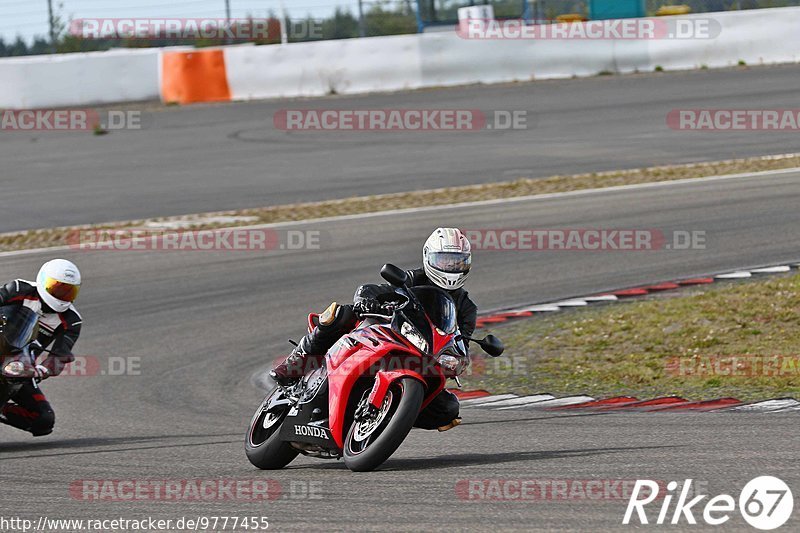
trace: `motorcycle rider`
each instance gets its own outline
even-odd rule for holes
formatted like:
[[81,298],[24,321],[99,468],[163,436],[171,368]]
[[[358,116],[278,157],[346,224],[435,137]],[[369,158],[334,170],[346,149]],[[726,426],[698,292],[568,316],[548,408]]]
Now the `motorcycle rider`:
[[[72,349],[80,335],[82,319],[73,304],[78,295],[81,284],[80,270],[68,260],[56,259],[44,264],[40,269],[35,283],[18,279],[0,287],[0,306],[16,305],[28,307],[39,314],[39,334],[33,350],[37,357],[52,343],[51,353],[36,367],[40,380],[61,374],[66,365],[74,361]],[[31,433],[35,436],[42,436],[52,433],[55,421],[55,415],[50,404],[37,384],[32,381],[25,384],[15,396],[10,399],[14,402],[0,407],[0,422]]]
[[[391,286],[370,284],[359,287],[355,295],[353,306],[334,303],[319,316],[319,325],[303,338],[286,360],[271,371],[270,376],[280,385],[289,385],[296,382],[311,368],[318,368],[322,363],[325,354],[336,341],[355,327],[358,314],[386,314],[382,297],[394,295],[394,290]],[[471,266],[471,244],[458,228],[438,228],[432,233],[423,246],[423,267],[407,271],[409,286],[434,285],[447,291],[456,303],[458,325],[462,335],[471,336],[475,329],[477,317],[477,307],[469,297],[468,292],[462,288],[469,274]],[[419,415],[414,427],[445,431],[460,424],[458,398],[444,389]]]

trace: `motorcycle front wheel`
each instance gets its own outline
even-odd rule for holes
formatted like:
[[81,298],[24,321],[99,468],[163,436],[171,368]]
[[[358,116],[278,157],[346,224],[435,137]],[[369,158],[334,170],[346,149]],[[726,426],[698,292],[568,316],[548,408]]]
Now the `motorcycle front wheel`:
[[268,412],[266,407],[274,395],[281,394],[277,389],[261,403],[252,420],[245,439],[245,451],[250,462],[259,469],[272,470],[283,468],[296,458],[299,452],[288,443],[280,440],[279,435],[281,426],[289,410],[288,405]]
[[[403,378],[392,383],[380,409],[371,416],[354,421],[349,430],[344,443],[343,457],[346,466],[352,471],[362,472],[374,470],[386,461],[400,446],[412,428],[419,414],[424,397],[424,387],[418,380],[411,378]],[[363,408],[367,400],[363,398],[357,409]]]

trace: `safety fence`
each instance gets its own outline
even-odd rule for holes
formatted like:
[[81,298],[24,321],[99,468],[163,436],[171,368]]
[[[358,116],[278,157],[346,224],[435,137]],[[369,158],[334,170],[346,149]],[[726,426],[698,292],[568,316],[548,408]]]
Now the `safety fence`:
[[[200,49],[176,48],[126,50],[0,59],[0,108],[25,108],[84,105],[156,99],[184,104],[199,102],[234,101],[269,98],[383,92],[429,87],[591,76],[603,73],[622,73],[726,67],[744,63],[750,65],[788,63],[800,61],[800,7],[660,17],[654,35],[629,38],[606,32],[593,22],[585,26],[569,26],[574,30],[548,38],[532,30],[493,33],[476,38],[459,31],[260,46],[245,45]],[[648,19],[624,19],[635,28],[649,28]]]

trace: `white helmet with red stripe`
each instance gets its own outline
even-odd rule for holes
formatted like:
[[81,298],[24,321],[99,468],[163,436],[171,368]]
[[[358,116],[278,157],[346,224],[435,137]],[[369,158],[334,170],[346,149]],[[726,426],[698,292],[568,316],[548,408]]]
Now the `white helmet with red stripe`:
[[62,259],[55,259],[44,264],[38,274],[36,284],[39,297],[49,308],[58,313],[65,312],[78,296],[81,284],[81,275],[79,269],[72,262]]
[[468,240],[458,228],[437,228],[427,240],[423,248],[423,268],[428,278],[436,285],[446,290],[455,290],[463,286],[469,274],[471,266],[471,246]]

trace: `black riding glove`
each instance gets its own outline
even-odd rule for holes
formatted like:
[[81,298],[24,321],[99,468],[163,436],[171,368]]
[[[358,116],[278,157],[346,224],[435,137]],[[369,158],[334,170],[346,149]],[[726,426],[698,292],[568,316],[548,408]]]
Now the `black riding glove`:
[[390,313],[388,308],[388,304],[383,304],[376,299],[366,298],[368,299],[363,299],[354,305],[354,310],[358,315],[371,314],[385,315]]

